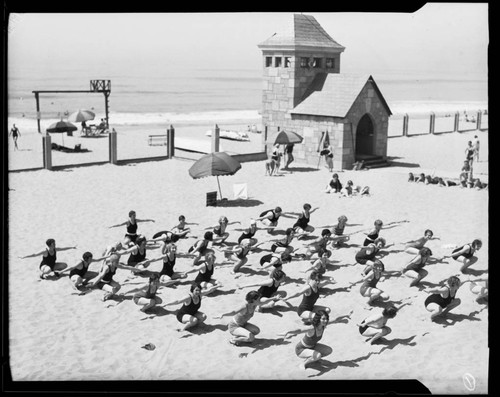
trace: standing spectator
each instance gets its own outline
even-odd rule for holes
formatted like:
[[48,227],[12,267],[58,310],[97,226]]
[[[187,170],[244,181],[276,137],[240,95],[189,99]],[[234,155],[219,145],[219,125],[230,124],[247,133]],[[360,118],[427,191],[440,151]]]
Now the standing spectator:
[[479,161],[479,155],[480,145],[480,141],[477,135],[475,135],[474,138],[474,146],[473,144],[474,150],[474,154],[473,156],[478,163]]
[[324,148],[320,153],[325,156],[325,161],[326,161],[329,172],[333,172],[333,149],[331,145],[329,143],[325,142],[324,144]]
[[475,152],[474,146],[472,145],[472,141],[468,141],[468,144],[465,150],[466,158],[466,159],[472,169],[472,165]]
[[292,143],[290,143],[285,146],[286,162],[284,169],[288,169],[289,165],[294,161],[293,153],[294,144]]
[[18,146],[17,143],[18,137],[22,136],[21,135],[19,130],[14,123],[13,126],[10,131],[9,136],[12,135],[12,138],[15,146],[14,150],[18,150]]

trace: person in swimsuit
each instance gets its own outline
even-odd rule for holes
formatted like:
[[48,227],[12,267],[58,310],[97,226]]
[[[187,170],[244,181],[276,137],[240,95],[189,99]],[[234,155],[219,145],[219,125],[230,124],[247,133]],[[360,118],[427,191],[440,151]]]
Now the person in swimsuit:
[[196,241],[195,244],[188,249],[188,253],[194,257],[192,264],[193,267],[197,265],[207,253],[211,252],[214,253],[214,251],[212,248],[213,232],[207,231],[204,235],[203,239]]
[[424,173],[420,173],[418,177],[415,178],[415,182],[418,183],[425,183],[425,175]]
[[384,301],[389,300],[389,295],[384,292],[377,287],[378,282],[381,281],[385,267],[383,263],[379,260],[375,260],[373,266],[374,267],[368,267],[364,270],[362,274],[363,278],[359,281],[351,284],[351,286],[361,281],[362,283],[360,288],[360,292],[362,296],[368,298],[367,302],[370,306],[373,301],[380,299]]
[[[295,352],[297,356],[303,360],[299,367],[305,370],[306,366],[311,363],[319,360],[322,358],[327,356],[332,353],[332,348],[318,342],[322,339],[325,329],[329,322],[329,315],[326,311],[318,310],[312,319],[312,327],[304,332],[306,333],[301,340],[295,345]],[[293,335],[296,335],[305,331],[301,329],[298,329],[289,331],[282,335],[284,340]]]
[[470,165],[472,167],[474,156],[474,152],[475,152],[474,148],[472,144],[472,141],[468,141],[467,147],[466,147],[465,151],[466,159]]
[[185,273],[186,275],[190,273],[198,271],[198,274],[195,279],[194,282],[200,285],[204,294],[207,295],[222,287],[222,283],[212,278],[214,271],[216,258],[214,252],[207,252],[204,257],[204,261],[199,262],[190,270]]
[[412,279],[410,287],[418,285],[419,282],[428,275],[427,270],[423,269],[427,263],[428,259],[432,256],[432,252],[428,247],[424,247],[419,250],[419,252],[402,270],[402,274]]
[[92,253],[88,252],[85,252],[80,260],[73,266],[67,268],[63,270],[58,274],[62,275],[66,272],[69,272],[69,276],[71,283],[72,287],[77,290],[86,282],[85,277],[88,270],[90,264],[94,262],[98,262],[102,260],[107,259],[110,255],[99,258],[94,259]]
[[460,270],[462,273],[466,273],[468,268],[472,265],[477,262],[478,258],[474,255],[475,251],[480,250],[482,246],[482,241],[479,239],[475,239],[472,243],[466,244],[453,250],[452,254],[443,256],[443,258],[452,258],[457,261],[462,263]]
[[245,240],[240,244],[238,244],[224,251],[227,261],[234,263],[234,266],[230,274],[234,274],[239,272],[240,268],[245,265],[248,261],[248,255],[252,249],[258,248],[257,247],[264,242],[258,244],[254,246],[249,246],[249,240]]
[[438,184],[439,182],[439,177],[434,177],[430,175],[426,175],[425,178],[425,183],[426,185],[431,184]]
[[303,206],[303,210],[301,214],[293,213],[294,215],[298,215],[298,219],[292,227],[294,228],[297,239],[303,238],[311,234],[315,229],[313,226],[309,225],[310,215],[315,211],[319,209],[319,207],[312,209],[310,204],[306,203]]
[[133,267],[121,264],[119,261],[119,254],[112,254],[109,258],[105,260],[101,267],[99,274],[88,282],[88,286],[92,288],[96,286],[106,292],[103,296],[101,300],[105,301],[111,298],[121,289],[121,285],[113,279],[113,275],[114,276],[118,268],[132,271],[133,272],[137,271],[137,269]]
[[388,320],[394,318],[396,315],[398,310],[395,306],[391,306],[381,309],[377,310],[377,312],[372,314],[357,325],[359,328],[359,333],[365,337],[369,337],[367,340],[370,344],[374,344],[374,342],[392,332],[391,328],[386,325]]
[[137,233],[138,223],[145,222],[156,222],[152,219],[137,219],[135,211],[131,210],[128,215],[129,219],[125,222],[108,227],[111,228],[123,226],[126,226],[126,231],[123,242],[123,246],[126,247],[130,244],[135,242],[137,238],[138,234]]
[[327,142],[324,143],[324,149],[319,154],[324,155],[326,164],[327,169],[328,167],[329,172],[333,172],[333,156],[334,158],[333,150],[332,146]]
[[290,254],[286,252],[282,252],[277,254],[276,253],[268,254],[262,256],[259,262],[263,269],[266,269],[272,266],[276,269],[282,269],[283,263],[289,263],[293,260]]
[[251,291],[246,294],[245,303],[236,309],[222,314],[218,316],[214,316],[215,319],[219,319],[225,316],[234,316],[227,324],[229,333],[233,336],[232,337],[229,342],[234,345],[238,346],[242,343],[251,343],[255,340],[255,336],[261,332],[258,326],[248,322],[253,316],[258,306],[265,303],[270,299],[262,299],[258,291]]
[[285,282],[286,274],[282,270],[278,269],[274,269],[270,274],[268,279],[257,283],[253,283],[244,285],[237,285],[237,289],[241,289],[249,287],[261,287],[257,290],[263,298],[269,298],[276,297],[276,300],[269,300],[264,304],[258,307],[263,308],[270,308],[275,306],[276,301],[286,297],[287,294],[286,291],[278,291],[279,286]]
[[374,223],[374,228],[368,233],[363,233],[367,236],[366,237],[363,243],[363,246],[367,246],[369,244],[374,242],[379,236],[379,232],[383,229],[391,228],[396,226],[397,224],[402,223],[408,222],[408,220],[399,221],[391,222],[385,225],[383,223],[380,219],[376,219]]
[[46,246],[41,250],[35,253],[21,257],[20,259],[42,256],[42,260],[39,266],[40,274],[40,278],[45,279],[48,277],[58,277],[60,271],[64,270],[67,266],[67,264],[63,262],[57,262],[57,252],[64,251],[72,249],[76,249],[76,246],[68,247],[56,248],[56,243],[54,239],[51,238],[46,240]]
[[376,255],[380,250],[382,248],[386,245],[385,239],[381,237],[377,237],[374,242],[367,245],[363,247],[356,253],[355,258],[356,263],[369,266],[373,266],[376,256]]
[[488,282],[488,275],[484,276],[480,276],[476,277],[469,276],[468,280],[465,280],[464,283],[470,282],[470,290],[473,294],[477,295],[476,302],[480,303],[482,299],[488,300],[488,291],[489,287]]
[[146,245],[147,241],[146,237],[140,235],[136,240],[131,246],[125,250],[118,251],[115,253],[121,256],[123,255],[130,254],[130,255],[127,261],[128,266],[134,267],[140,271],[144,270],[150,265],[150,260],[146,258],[147,252]]
[[413,173],[411,172],[409,172],[408,177],[408,182],[415,182],[415,177]]
[[205,230],[209,229],[213,229],[213,238],[212,243],[215,244],[223,244],[228,237],[229,237],[229,233],[226,230],[226,229],[228,225],[237,224],[241,224],[241,222],[237,221],[233,222],[229,222],[227,217],[222,215],[219,219],[218,224],[214,226],[205,229]]
[[242,233],[237,240],[238,244],[241,244],[243,241],[248,240],[249,245],[252,246],[257,245],[258,241],[254,236],[258,230],[256,220],[252,219],[250,221],[250,225],[248,228],[244,229]]
[[457,183],[449,179],[444,180],[442,177],[439,177],[438,180],[438,186],[443,187],[457,186]]
[[333,236],[331,238],[332,242],[332,246],[338,247],[343,245],[348,241],[350,240],[350,236],[345,234],[344,233],[345,228],[347,225],[348,218],[344,215],[342,215],[338,217],[338,223],[332,227],[331,231]]
[[276,174],[279,170],[281,162],[281,159],[282,153],[280,153],[280,144],[275,144],[273,147],[271,154],[271,161],[272,159],[275,163],[275,172]]
[[321,310],[330,313],[330,309],[324,306],[316,305],[316,303],[320,295],[320,284],[321,276],[318,272],[313,270],[309,275],[306,286],[305,286],[295,293],[281,300],[284,302],[297,297],[302,296],[302,300],[297,309],[298,316],[305,322],[310,322],[314,317],[317,312]]
[[327,193],[340,193],[342,189],[342,184],[339,180],[338,174],[334,173],[331,178],[331,179],[328,184],[325,191]]
[[426,309],[431,313],[431,320],[435,320],[436,317],[443,315],[460,305],[461,301],[460,299],[455,297],[457,292],[460,287],[461,283],[459,278],[455,276],[452,276],[445,280],[446,285],[439,287],[428,289],[425,291],[432,294],[426,298],[424,305]]
[[272,233],[277,226],[279,218],[282,216],[286,217],[290,217],[288,214],[283,212],[281,207],[278,206],[273,209],[267,210],[261,213],[255,220],[263,223],[265,228],[266,228],[268,233],[272,234]]
[[14,123],[13,126],[10,131],[8,136],[12,135],[12,138],[15,146],[14,150],[18,150],[18,146],[17,141],[19,136],[20,138],[21,134],[19,130]]
[[426,229],[424,232],[424,236],[419,238],[418,239],[409,241],[405,243],[405,252],[413,254],[418,254],[420,251],[428,241],[434,238],[435,239],[440,239],[437,237],[433,237],[433,233],[431,229]]
[[173,232],[168,230],[164,230],[158,232],[153,235],[151,239],[147,240],[147,247],[150,248],[158,248],[157,243],[160,242],[168,244],[170,243],[174,243],[178,242],[181,237]]
[[171,232],[175,235],[179,236],[179,238],[186,238],[188,233],[191,231],[189,227],[185,227],[188,225],[199,225],[196,223],[190,223],[186,222],[186,219],[184,215],[180,215],[178,219],[179,223],[171,229]]
[[292,228],[287,228],[285,232],[285,237],[281,239],[275,240],[271,240],[272,244],[270,248],[272,252],[277,253],[287,252],[291,254],[295,251],[294,247],[290,245],[292,241],[295,236],[295,230]]
[[176,256],[177,248],[176,244],[172,243],[162,243],[161,250],[162,255],[149,261],[151,263],[161,260],[163,261],[163,266],[161,270],[158,274],[160,283],[165,286],[169,286],[178,283],[182,279],[186,278],[187,274],[184,272],[182,273],[174,271],[174,267],[176,262],[177,254]]
[[290,143],[286,144],[284,152],[286,156],[286,163],[284,169],[288,169],[289,165],[294,161],[293,152],[294,145],[293,143]]
[[162,303],[162,299],[156,295],[158,289],[160,284],[160,278],[158,274],[155,273],[150,276],[148,285],[145,289],[134,294],[133,299],[134,303],[138,305],[142,306],[140,311],[145,312],[150,309],[157,305]]
[[[330,284],[331,285],[337,283],[333,277],[324,275],[326,274],[327,266],[333,264],[333,262],[329,260],[331,253],[330,251],[325,251],[321,257],[311,262],[311,266],[301,271],[303,273],[308,273],[314,271],[318,273],[320,278],[321,284],[320,282],[320,287]],[[342,266],[341,264],[336,266]]]
[[304,247],[305,251],[304,255],[306,259],[311,259],[315,254],[319,259],[323,254],[324,252],[329,251],[327,247],[331,240],[331,231],[328,229],[322,229],[321,236],[309,243]]
[[201,286],[197,283],[193,282],[190,288],[190,293],[185,297],[166,304],[164,305],[176,305],[182,303],[182,307],[177,311],[176,316],[177,320],[185,326],[176,329],[178,331],[184,331],[196,325],[201,324],[206,320],[207,316],[199,310],[201,306],[202,296],[206,294],[202,290]]

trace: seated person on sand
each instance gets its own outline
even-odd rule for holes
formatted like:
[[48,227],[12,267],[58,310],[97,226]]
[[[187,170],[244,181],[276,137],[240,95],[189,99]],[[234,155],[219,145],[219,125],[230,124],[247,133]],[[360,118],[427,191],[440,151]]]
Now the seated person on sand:
[[160,283],[166,286],[172,285],[178,283],[182,279],[186,278],[187,276],[185,272],[180,273],[174,271],[174,267],[176,262],[177,254],[176,256],[177,248],[176,243],[162,243],[161,250],[161,256],[154,258],[149,261],[151,263],[162,260],[163,262],[163,267],[159,273],[160,279],[159,278]]
[[289,331],[285,333],[279,334],[284,340],[291,336],[301,333],[305,333],[301,340],[295,345],[295,354],[303,360],[299,366],[300,368],[305,370],[308,364],[318,361],[332,353],[332,348],[324,344],[318,343],[322,338],[325,330],[329,322],[329,315],[326,311],[320,310],[314,314],[314,316],[311,321],[312,327],[307,330],[297,329]]
[[457,184],[456,182],[449,179],[444,180],[443,178],[439,177],[438,178],[438,186],[448,187],[453,186],[457,186]]
[[150,309],[157,305],[162,303],[162,299],[156,295],[158,289],[160,285],[160,277],[157,273],[153,273],[149,278],[148,284],[143,290],[138,292],[133,295],[133,300],[135,304],[142,306],[139,311],[145,312]]
[[331,179],[326,187],[325,193],[339,193],[342,189],[342,185],[340,181],[337,173],[333,173]]
[[385,238],[379,237],[373,242],[361,248],[355,255],[355,259],[356,263],[372,267],[374,265],[376,258],[376,254],[381,250],[379,249],[383,248],[386,244]]
[[480,303],[482,299],[488,300],[488,275],[484,276],[476,276],[478,277],[469,276],[468,280],[466,280],[462,283],[470,282],[470,290],[473,294],[477,295],[476,302]]
[[130,243],[134,243],[138,235],[137,232],[138,227],[137,223],[148,222],[156,222],[152,219],[137,219],[135,211],[131,210],[128,215],[129,219],[125,222],[108,227],[111,228],[118,227],[126,225],[126,232],[124,237],[123,246],[126,247]]
[[251,250],[256,248],[263,243],[260,243],[254,246],[250,246],[249,240],[245,240],[240,244],[238,244],[224,251],[228,260],[234,263],[234,266],[231,272],[233,274],[239,272],[240,268],[245,265],[248,261],[248,257],[247,257]]
[[418,177],[415,177],[415,182],[420,183],[425,183],[425,175],[424,173],[420,173]]
[[[214,319],[219,319],[225,316],[233,315],[233,317],[227,324],[229,333],[233,336],[232,337],[229,342],[234,345],[238,346],[242,343],[251,343],[255,340],[255,336],[260,333],[260,329],[255,325],[248,322],[253,316],[258,306],[262,305],[268,302],[270,299],[266,298],[261,298],[261,295],[256,291],[249,291],[245,297],[245,302],[236,309],[222,314],[218,316],[214,316]],[[277,298],[272,298],[270,300],[274,300]]]
[[342,188],[340,192],[341,196],[350,197],[357,195],[364,196],[369,195],[369,186],[366,186],[362,187],[358,185],[354,186],[352,181],[350,180],[349,180],[346,185]]
[[188,253],[194,257],[192,264],[192,266],[196,266],[200,262],[202,261],[202,257],[206,254],[210,252],[214,253],[214,250],[212,248],[213,232],[207,231],[204,235],[203,239],[197,241],[188,249]]
[[206,320],[207,316],[199,310],[201,306],[202,296],[207,294],[203,292],[200,284],[193,282],[190,288],[190,293],[185,297],[165,304],[165,306],[176,305],[182,303],[181,307],[176,314],[177,321],[184,325],[176,329],[177,331],[181,332],[200,324],[201,324]]
[[446,313],[460,305],[461,301],[459,298],[455,298],[457,292],[460,287],[461,283],[459,278],[455,276],[452,276],[441,282],[446,284],[445,285],[438,287],[427,289],[424,291],[431,294],[426,299],[424,304],[427,311],[431,312],[431,320],[435,320],[435,318]]
[[269,275],[267,279],[256,283],[252,283],[243,285],[237,285],[237,288],[240,289],[251,287],[260,287],[257,291],[263,298],[277,298],[275,299],[270,299],[264,304],[260,306],[257,310],[271,308],[275,306],[276,301],[280,300],[288,295],[286,291],[278,291],[279,286],[285,282],[286,274],[282,270],[278,269],[274,269]]
[[457,261],[462,263],[460,270],[464,274],[470,266],[477,262],[478,258],[474,255],[475,251],[481,250],[482,245],[482,241],[479,239],[474,239],[471,243],[465,244],[459,247],[454,249],[450,255],[443,256],[443,258],[452,258]]
[[439,177],[434,177],[430,175],[426,175],[425,178],[425,184],[438,184],[439,182]]
[[292,228],[287,228],[285,232],[285,237],[281,239],[277,240],[271,240],[273,243],[270,248],[272,252],[277,253],[287,252],[291,254],[295,251],[294,247],[290,245],[295,235],[295,230]]
[[99,274],[94,278],[90,280],[87,284],[91,289],[96,286],[106,292],[103,296],[101,300],[105,301],[111,298],[121,289],[121,285],[117,281],[113,280],[113,276],[114,276],[118,268],[132,271],[136,273],[137,269],[130,266],[124,265],[119,262],[119,254],[112,254],[109,258],[105,260],[101,267]]
[[412,279],[410,287],[418,285],[419,282],[428,275],[428,271],[423,268],[427,263],[428,259],[432,256],[432,252],[428,247],[424,247],[419,250],[419,252],[409,263],[405,265],[401,271],[401,273],[408,277]]
[[127,265],[135,268],[141,271],[145,270],[149,265],[151,261],[146,258],[147,252],[146,244],[147,240],[145,236],[140,235],[136,240],[136,242],[128,248],[126,250],[118,251],[115,253],[121,256],[126,254],[130,254],[130,255],[127,261]]
[[488,187],[488,184],[486,183],[481,182],[479,178],[474,178],[468,182],[468,187],[471,188],[478,190],[484,189]]
[[377,309],[377,311],[366,318],[362,322],[358,324],[360,334],[365,337],[370,337],[365,341],[372,344],[379,339],[387,335],[392,332],[391,328],[386,325],[388,320],[393,318],[396,316],[398,309],[392,305],[382,309]]
[[424,236],[421,237],[415,240],[412,240],[405,243],[405,252],[413,254],[418,254],[421,248],[425,247],[424,246],[427,242],[428,241],[432,239],[438,239],[439,241],[439,237],[433,237],[433,233],[431,229],[426,229],[424,232]]
[[108,258],[112,254],[98,258],[94,259],[91,252],[86,252],[82,255],[82,259],[77,262],[74,266],[71,266],[63,270],[58,274],[62,275],[66,272],[69,272],[69,277],[73,288],[77,289],[89,280],[84,279],[91,263],[100,261]]
[[174,226],[171,230],[172,233],[179,236],[179,238],[186,238],[187,234],[191,231],[189,227],[185,227],[188,225],[199,225],[196,223],[190,223],[186,222],[186,219],[184,215],[180,215],[178,219],[179,221],[178,225]]
[[291,213],[298,216],[298,218],[292,227],[294,228],[297,239],[300,239],[310,235],[315,229],[313,226],[309,225],[310,215],[315,211],[319,209],[319,207],[312,209],[310,204],[306,203],[303,206],[303,210],[301,214],[295,213]]
[[385,267],[383,263],[379,260],[377,258],[374,262],[373,266],[365,268],[365,269],[362,273],[362,279],[358,281],[351,284],[352,286],[360,282],[362,282],[360,289],[360,294],[364,297],[368,298],[367,303],[370,305],[376,300],[380,299],[384,301],[389,300],[389,295],[377,287],[378,282],[381,281]]
[[227,225],[238,224],[242,223],[238,221],[233,222],[229,222],[227,216],[220,216],[217,224],[211,227],[205,228],[205,230],[212,229],[213,233],[213,237],[212,244],[223,244],[230,234],[226,231]]
[[322,310],[328,313],[331,312],[329,308],[324,306],[316,305],[316,303],[320,295],[320,274],[315,271],[311,271],[307,280],[307,284],[298,291],[281,300],[284,302],[297,297],[302,296],[301,302],[297,308],[297,315],[305,322],[310,322],[318,311]]
[[408,182],[415,182],[416,180],[416,179],[413,173],[411,172],[409,172],[408,177]]
[[54,239],[51,238],[46,240],[46,246],[41,250],[35,253],[21,257],[20,259],[42,256],[42,260],[39,266],[40,272],[40,278],[45,279],[48,277],[58,277],[58,273],[66,268],[67,264],[63,262],[56,262],[57,258],[57,252],[64,251],[72,249],[76,249],[76,246],[68,247],[56,248],[56,243]]
[[102,118],[100,123],[96,128],[96,134],[99,134],[104,132],[107,128],[107,127],[106,123],[104,119],[103,120]]
[[205,254],[204,261],[199,262],[190,270],[184,274],[187,274],[198,271],[198,273],[194,281],[196,283],[200,285],[203,293],[207,295],[222,287],[222,283],[221,283],[213,278],[216,262],[216,257],[213,252],[209,252]]

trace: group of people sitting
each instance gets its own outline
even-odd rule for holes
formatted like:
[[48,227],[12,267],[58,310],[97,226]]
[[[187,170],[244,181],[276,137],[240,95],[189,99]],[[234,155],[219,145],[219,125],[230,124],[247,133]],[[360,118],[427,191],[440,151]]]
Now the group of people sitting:
[[333,173],[331,178],[326,188],[325,193],[337,193],[343,196],[347,197],[351,197],[355,195],[365,196],[370,194],[369,186],[362,187],[358,185],[355,186],[352,181],[353,180],[348,180],[347,185],[343,186],[339,179],[338,173]]
[[478,190],[484,189],[488,187],[488,184],[483,182],[478,178],[472,178],[471,176],[472,174],[463,169],[460,175],[458,181],[450,179],[445,179],[441,177],[428,175],[421,173],[418,175],[414,175],[411,171],[409,174],[408,181],[412,182],[428,184],[435,184],[439,186],[443,186],[447,187],[454,186],[458,186],[466,188],[474,188]]

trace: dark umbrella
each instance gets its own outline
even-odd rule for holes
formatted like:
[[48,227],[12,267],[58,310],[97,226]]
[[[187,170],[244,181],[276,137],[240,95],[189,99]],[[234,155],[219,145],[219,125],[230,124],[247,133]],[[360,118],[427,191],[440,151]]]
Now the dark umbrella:
[[273,141],[273,144],[290,144],[301,143],[303,139],[303,137],[294,132],[282,130],[271,136],[268,140],[269,143]]
[[78,122],[86,121],[90,120],[94,120],[95,117],[95,113],[89,110],[83,109],[79,109],[79,110],[69,115],[68,119],[69,121]]
[[[67,121],[66,121],[61,120],[57,122],[50,125],[46,130],[46,132],[51,133],[64,133],[70,131],[75,131],[79,129],[73,124]],[[62,137],[63,141],[63,146],[64,144],[64,140]]]
[[222,199],[222,194],[218,177],[225,175],[233,175],[241,168],[241,164],[231,156],[224,152],[215,152],[203,156],[193,164],[189,170],[189,173],[192,178],[197,179],[216,175],[221,197]]

